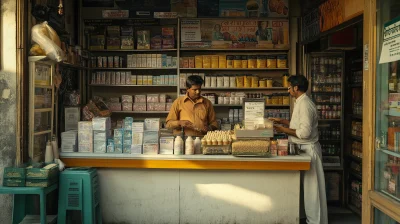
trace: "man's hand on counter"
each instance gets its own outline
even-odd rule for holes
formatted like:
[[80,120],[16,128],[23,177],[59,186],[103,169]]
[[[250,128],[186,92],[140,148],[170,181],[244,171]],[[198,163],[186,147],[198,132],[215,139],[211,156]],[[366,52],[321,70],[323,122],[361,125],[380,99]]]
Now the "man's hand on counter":
[[281,124],[289,126],[290,122],[290,121],[284,119],[278,118],[268,118],[269,120],[275,122],[273,123]]
[[193,123],[187,120],[179,120],[178,123],[180,127],[189,128],[193,129]]
[[285,127],[278,125],[274,125],[274,129],[278,132],[284,133],[289,135],[297,137],[296,132],[296,130]]

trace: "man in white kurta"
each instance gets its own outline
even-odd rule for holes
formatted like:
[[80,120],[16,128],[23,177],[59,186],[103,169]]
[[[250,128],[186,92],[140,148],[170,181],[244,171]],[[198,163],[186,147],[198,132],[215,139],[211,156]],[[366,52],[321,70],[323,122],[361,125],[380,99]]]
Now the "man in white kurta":
[[290,127],[276,126],[275,129],[279,132],[285,133],[289,135],[289,142],[293,142],[299,146],[301,150],[308,154],[311,158],[311,163],[310,170],[304,172],[303,187],[304,185],[304,205],[307,218],[307,223],[312,224],[328,224],[328,219],[325,187],[324,170],[323,172],[321,147],[318,141],[318,117],[316,107],[310,98],[306,94],[308,87],[308,81],[303,75],[299,75],[295,76],[291,76],[288,80],[290,84],[288,91],[295,100],[291,121],[277,118],[270,118],[276,123],[285,125]]

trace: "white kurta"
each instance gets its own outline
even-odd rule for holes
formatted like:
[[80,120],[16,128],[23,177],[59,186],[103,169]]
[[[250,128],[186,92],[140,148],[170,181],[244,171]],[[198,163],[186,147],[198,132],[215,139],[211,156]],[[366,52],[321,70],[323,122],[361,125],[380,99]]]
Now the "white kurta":
[[304,94],[297,98],[295,102],[291,121],[290,122],[290,128],[296,130],[296,135],[299,137],[289,136],[289,141],[299,145],[301,149],[311,157],[311,163],[310,170],[304,172],[303,186],[304,188],[304,205],[307,218],[307,223],[314,224],[327,224],[328,220],[326,196],[325,182],[322,161],[321,147],[318,141],[318,119],[316,107],[310,98],[305,94]]

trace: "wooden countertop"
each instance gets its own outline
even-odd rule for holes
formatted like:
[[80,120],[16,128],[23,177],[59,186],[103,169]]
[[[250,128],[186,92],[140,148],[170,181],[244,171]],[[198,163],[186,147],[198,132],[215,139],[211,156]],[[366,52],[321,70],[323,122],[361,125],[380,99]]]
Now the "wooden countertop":
[[310,170],[310,165],[311,157],[307,155],[303,154],[295,156],[278,156],[269,158],[251,157],[235,157],[231,155],[153,155],[131,154],[107,154],[85,153],[74,152],[70,153],[60,153],[61,160],[65,163],[67,167],[81,167],[83,166],[101,168],[126,168],[149,169],[180,169],[215,170]]

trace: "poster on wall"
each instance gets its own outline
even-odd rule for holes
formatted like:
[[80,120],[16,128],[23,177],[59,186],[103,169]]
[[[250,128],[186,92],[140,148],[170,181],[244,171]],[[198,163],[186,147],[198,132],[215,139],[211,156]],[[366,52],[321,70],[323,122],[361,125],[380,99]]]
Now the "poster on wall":
[[219,16],[222,17],[288,17],[289,11],[289,7],[288,0],[219,0]]
[[114,0],[83,0],[82,2],[82,6],[85,7],[114,7]]
[[[210,19],[210,20],[188,20],[189,21],[199,21],[200,24],[187,23],[183,19],[181,28],[182,32],[182,47],[187,47],[184,42],[193,41],[199,41],[199,47],[244,48],[281,48],[288,47],[289,43],[289,25],[287,20],[276,20],[260,19],[256,20],[252,19],[245,19],[241,20],[237,19],[233,20],[216,19],[214,20]],[[197,35],[199,28],[201,32],[200,39]],[[204,43],[211,43],[211,46],[204,46]],[[197,47],[192,45],[191,45],[191,47]]]
[[379,64],[385,63],[392,62],[400,60],[400,16],[384,24],[383,33],[383,38],[382,49]]

